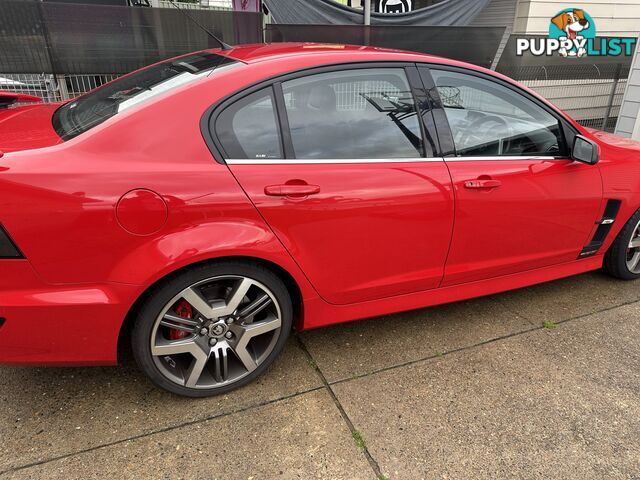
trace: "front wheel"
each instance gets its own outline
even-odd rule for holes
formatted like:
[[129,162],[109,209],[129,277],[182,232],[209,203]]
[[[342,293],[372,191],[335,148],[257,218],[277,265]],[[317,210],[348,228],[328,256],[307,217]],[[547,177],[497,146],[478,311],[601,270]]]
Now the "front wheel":
[[640,210],[638,210],[629,220],[622,229],[605,255],[604,265],[604,270],[614,277],[626,280],[631,280],[640,278]]
[[283,348],[292,327],[292,308],[290,295],[282,281],[271,271],[253,263],[233,262],[221,262],[190,269],[167,281],[152,294],[141,308],[132,333],[133,352],[137,363],[156,386],[177,394],[193,397],[202,397],[224,393],[249,383],[265,371]]

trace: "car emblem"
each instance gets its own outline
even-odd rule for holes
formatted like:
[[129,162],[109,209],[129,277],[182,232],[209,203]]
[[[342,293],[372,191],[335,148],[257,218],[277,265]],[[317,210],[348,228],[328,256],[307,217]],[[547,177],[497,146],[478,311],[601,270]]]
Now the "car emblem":
[[210,326],[210,335],[213,336],[220,336],[225,333],[227,327],[223,324],[215,324]]

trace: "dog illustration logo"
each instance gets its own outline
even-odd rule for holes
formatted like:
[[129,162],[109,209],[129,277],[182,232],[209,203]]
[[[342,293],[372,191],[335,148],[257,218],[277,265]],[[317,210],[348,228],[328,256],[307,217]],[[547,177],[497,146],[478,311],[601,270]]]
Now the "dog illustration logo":
[[585,10],[576,8],[565,8],[551,17],[549,24],[549,33],[548,37],[530,35],[526,37],[516,37],[516,55],[549,56],[560,55],[566,58],[576,59],[582,57],[612,56],[616,57],[621,56],[631,57],[634,53],[638,38],[630,37],[597,37],[595,23],[593,19]]
[[412,0],[380,0],[378,4],[378,12],[381,13],[391,14],[404,13],[410,12],[412,9]]
[[564,57],[582,57],[587,55],[587,40],[595,38],[596,34],[595,23],[588,13],[581,9],[572,8],[568,8],[561,11],[552,18],[549,30],[549,37],[557,39],[561,42],[562,47],[557,52]]

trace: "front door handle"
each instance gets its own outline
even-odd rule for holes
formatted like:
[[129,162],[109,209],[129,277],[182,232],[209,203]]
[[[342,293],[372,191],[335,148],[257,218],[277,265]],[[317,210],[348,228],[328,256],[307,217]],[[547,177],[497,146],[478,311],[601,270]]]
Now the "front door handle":
[[300,184],[279,184],[277,185],[269,185],[264,188],[265,195],[272,196],[279,196],[302,197],[320,193],[320,188],[318,185]]
[[500,187],[503,183],[501,181],[492,179],[478,179],[474,180],[471,180],[464,183],[465,188],[474,189],[488,189]]

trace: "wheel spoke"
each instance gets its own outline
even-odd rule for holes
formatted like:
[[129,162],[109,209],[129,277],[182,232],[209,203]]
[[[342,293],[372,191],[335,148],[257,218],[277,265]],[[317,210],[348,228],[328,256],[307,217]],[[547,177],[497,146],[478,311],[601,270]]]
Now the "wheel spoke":
[[269,319],[255,323],[250,324],[243,327],[244,331],[243,338],[246,337],[252,338],[269,332],[275,330],[281,326],[281,322],[280,318],[272,316]]
[[249,288],[253,285],[253,281],[247,278],[242,278],[237,284],[227,299],[225,307],[220,307],[222,308],[216,310],[223,310],[223,313],[218,315],[229,315],[235,312],[238,308],[240,304],[248,292]]
[[255,337],[275,330],[281,326],[281,319],[272,315],[269,319],[260,322],[242,326],[242,333],[234,349],[236,354],[245,367],[249,372],[253,371],[257,366],[256,362],[248,349],[248,345],[250,340]]
[[628,261],[627,262],[627,266],[630,271],[634,273],[638,273],[636,271],[640,262],[640,250],[639,252],[635,252],[632,258]]
[[244,319],[248,317],[253,317],[270,305],[272,302],[271,298],[265,293],[264,293],[251,303],[243,308],[238,314],[240,319]]
[[238,344],[234,350],[238,358],[242,363],[249,373],[257,368],[257,364],[244,344],[241,348]]
[[198,321],[191,319],[183,318],[168,314],[165,314],[160,323],[160,324],[169,328],[180,330],[192,333],[195,331],[195,327],[200,323]]
[[211,355],[215,364],[215,377],[216,381],[221,382],[228,380],[228,357],[227,352],[229,347],[225,345],[217,348],[213,349]]
[[204,298],[200,294],[196,289],[192,287],[186,290],[182,294],[182,298],[185,300],[202,315],[208,318],[214,318],[215,314],[214,310]]
[[206,353],[202,352],[202,355],[195,356],[189,368],[185,373],[185,386],[193,388],[196,387],[197,383],[200,378],[205,367],[209,356]]
[[160,342],[156,342],[151,349],[152,356],[162,356],[189,353],[194,356],[198,355],[198,351],[202,353],[202,349],[197,345],[193,339],[171,341],[162,339]]
[[629,248],[636,248],[640,247],[640,237],[637,237],[632,239],[629,245]]

